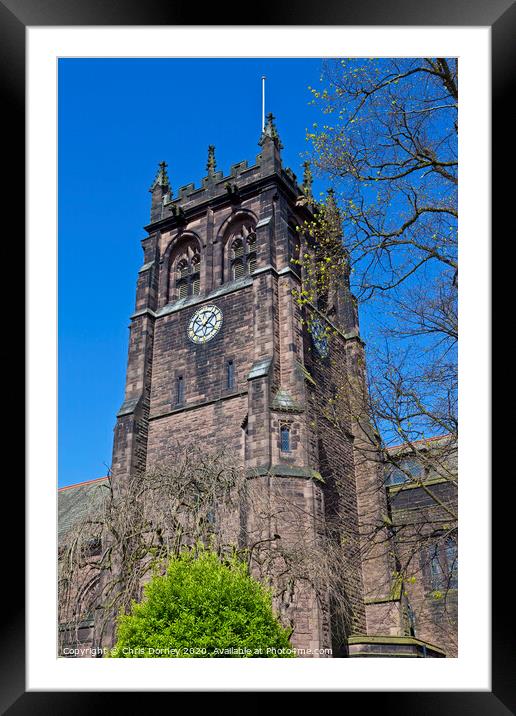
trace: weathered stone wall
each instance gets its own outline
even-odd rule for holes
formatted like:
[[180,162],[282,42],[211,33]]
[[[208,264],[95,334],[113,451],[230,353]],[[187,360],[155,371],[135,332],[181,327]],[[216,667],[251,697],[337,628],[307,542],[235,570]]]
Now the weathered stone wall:
[[[355,329],[346,342],[347,369],[351,429],[354,437],[353,446],[354,470],[357,489],[357,505],[361,552],[361,566],[363,585],[363,597],[365,605],[367,634],[399,636],[404,633],[401,596],[396,588],[396,562],[387,525],[388,509],[384,485],[384,476],[377,440],[370,421],[364,346]],[[387,601],[391,601],[388,607],[384,606]]]
[[302,655],[315,658],[331,656],[331,631],[329,605],[326,590],[320,586],[317,569],[321,560],[322,532],[324,525],[324,501],[320,485],[310,479],[299,476],[266,474],[252,478],[248,485],[248,501],[245,516],[246,543],[253,551],[254,576],[271,585],[274,605],[286,626],[292,628],[291,642],[296,649],[302,650]]
[[442,586],[437,587],[432,583],[431,566],[431,557],[436,546],[442,558],[445,547],[445,537],[454,521],[443,507],[436,500],[455,511],[457,507],[457,488],[451,481],[428,484],[429,495],[423,488],[412,486],[388,487],[393,524],[397,527],[396,551],[405,574],[404,587],[413,615],[415,635],[420,639],[434,644],[444,650],[448,657],[456,657],[458,653],[458,637],[457,632],[458,620],[457,587],[447,584],[445,575]]
[[326,356],[319,354],[309,334],[305,335],[304,349],[305,353],[305,365],[311,377],[306,383],[309,396],[310,453],[317,455],[317,468],[322,477],[325,509],[325,529],[335,543],[341,548],[343,564],[342,583],[341,587],[347,598],[349,613],[346,619],[346,638],[355,633],[365,633],[366,627],[362,580],[357,503],[357,491],[353,445],[354,440],[350,416],[348,367],[345,340],[339,332],[331,331],[328,335],[328,352]]
[[[253,345],[249,338],[249,328],[253,322],[252,287],[246,287],[232,294],[218,297],[161,317],[156,321],[150,413],[151,422],[174,411],[187,409],[206,402],[226,399],[232,394],[247,390],[247,377],[253,362]],[[223,313],[223,322],[218,334],[206,344],[197,344],[188,339],[187,334],[189,321],[199,306],[208,304],[217,306]],[[227,387],[227,363],[230,359],[234,362],[235,382],[233,389]],[[183,379],[184,389],[184,401],[182,405],[177,404],[177,379],[180,375]],[[205,426],[196,422],[195,414],[190,414],[192,429],[203,434]],[[233,425],[233,429],[238,428],[245,416],[245,411],[239,422]]]

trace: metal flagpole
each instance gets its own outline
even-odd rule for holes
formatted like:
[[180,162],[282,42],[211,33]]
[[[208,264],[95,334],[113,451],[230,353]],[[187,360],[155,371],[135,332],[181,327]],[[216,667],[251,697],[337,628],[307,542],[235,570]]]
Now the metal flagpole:
[[265,127],[265,84],[266,76],[262,76],[262,127],[262,131],[264,131]]

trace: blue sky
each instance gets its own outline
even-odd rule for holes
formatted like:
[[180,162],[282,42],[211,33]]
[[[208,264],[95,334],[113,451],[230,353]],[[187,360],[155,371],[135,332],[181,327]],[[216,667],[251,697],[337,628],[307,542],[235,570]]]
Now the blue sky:
[[[167,160],[173,189],[193,181],[197,186],[204,175],[208,144],[216,145],[217,168],[228,173],[231,164],[247,159],[251,165],[256,157],[261,124],[261,75],[267,75],[266,111],[273,111],[284,147],[283,162],[301,177],[302,153],[306,151],[305,129],[322,118],[318,108],[310,105],[309,85],[318,85],[322,61],[313,59],[64,59],[59,61],[58,156],[59,181],[58,234],[59,276],[59,485],[65,485],[105,475],[110,462],[115,415],[123,400],[129,319],[134,307],[136,275],[142,263],[141,241],[149,218],[150,198],[148,191],[159,161]],[[316,180],[314,188],[316,194],[326,188],[326,183]]]

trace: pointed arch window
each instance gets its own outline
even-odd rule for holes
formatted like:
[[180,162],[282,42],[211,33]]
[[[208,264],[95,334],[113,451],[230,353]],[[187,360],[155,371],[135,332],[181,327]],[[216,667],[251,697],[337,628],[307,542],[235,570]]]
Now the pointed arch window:
[[177,261],[175,269],[175,288],[176,298],[180,299],[185,298],[191,295],[196,295],[200,293],[200,275],[201,259],[200,254],[197,248],[189,246]]
[[231,280],[235,280],[247,274],[251,274],[256,270],[257,262],[257,257],[256,248],[257,246],[256,237],[253,227],[244,225],[239,230],[238,234],[230,241],[229,247],[230,272]]

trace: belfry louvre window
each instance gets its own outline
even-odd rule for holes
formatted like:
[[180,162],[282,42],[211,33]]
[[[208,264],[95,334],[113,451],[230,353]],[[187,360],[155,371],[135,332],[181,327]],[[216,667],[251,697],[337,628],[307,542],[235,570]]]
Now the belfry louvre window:
[[176,265],[175,274],[175,286],[176,298],[181,299],[191,295],[196,295],[200,293],[200,267],[201,259],[198,250],[189,246],[185,253],[180,259]]
[[281,426],[280,431],[281,452],[290,452],[290,430],[288,426]]
[[256,244],[256,234],[248,227],[244,227],[241,234],[236,237],[230,245],[230,271],[231,281],[252,273],[256,270],[257,263]]
[[244,265],[242,260],[241,259],[237,259],[233,264],[233,274],[232,278],[237,279],[243,276],[244,274]]
[[192,295],[198,295],[200,291],[200,258],[199,254],[195,254],[192,258],[191,265],[192,275],[191,277]]
[[241,258],[244,256],[244,247],[243,242],[241,239],[237,239],[232,243],[233,257],[234,259]]
[[187,259],[183,259],[178,265],[178,270],[179,278],[183,279],[187,277],[190,272],[190,267],[189,267]]

